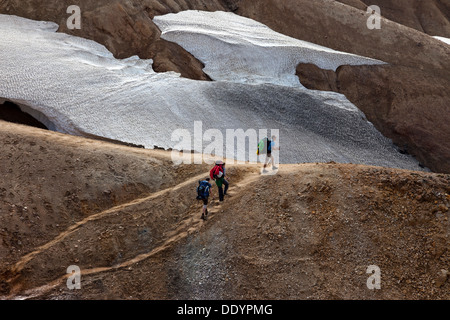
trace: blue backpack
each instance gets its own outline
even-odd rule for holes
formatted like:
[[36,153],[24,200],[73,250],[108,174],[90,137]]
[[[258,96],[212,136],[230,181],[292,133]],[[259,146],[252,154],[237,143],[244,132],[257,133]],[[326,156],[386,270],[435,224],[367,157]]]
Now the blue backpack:
[[210,184],[205,180],[203,181],[199,181],[199,185],[197,188],[197,199],[200,200],[204,199],[208,197],[209,197]]

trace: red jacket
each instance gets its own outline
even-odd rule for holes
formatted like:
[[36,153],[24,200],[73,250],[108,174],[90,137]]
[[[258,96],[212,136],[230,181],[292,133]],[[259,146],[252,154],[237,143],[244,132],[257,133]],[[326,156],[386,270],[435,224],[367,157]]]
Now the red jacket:
[[215,165],[210,171],[210,178],[213,180],[217,179],[213,176],[216,175],[216,176],[220,173],[218,172],[222,172],[223,175],[223,169],[222,165]]

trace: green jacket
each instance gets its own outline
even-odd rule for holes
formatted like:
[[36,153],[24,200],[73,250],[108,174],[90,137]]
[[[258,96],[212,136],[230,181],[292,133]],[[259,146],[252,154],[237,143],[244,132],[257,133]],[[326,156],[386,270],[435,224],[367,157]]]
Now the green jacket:
[[217,178],[216,177],[215,182],[218,187],[221,187],[223,183],[224,179],[223,175],[221,178]]

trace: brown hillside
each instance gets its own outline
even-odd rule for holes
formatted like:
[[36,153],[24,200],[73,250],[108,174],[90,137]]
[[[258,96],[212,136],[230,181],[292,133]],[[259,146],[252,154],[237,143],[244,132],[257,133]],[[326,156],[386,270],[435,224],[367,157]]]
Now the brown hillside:
[[297,74],[306,88],[321,90],[334,91],[345,94],[347,98],[360,108],[371,122],[386,136],[392,139],[405,152],[415,155],[420,161],[433,170],[439,172],[450,172],[450,142],[449,111],[450,93],[448,89],[450,85],[450,78],[441,78],[406,67],[389,65],[381,66],[341,66],[337,72],[322,70],[312,65],[300,64],[297,68]]
[[377,5],[381,8],[383,8],[382,15],[386,18],[417,30],[428,34],[432,36],[437,36],[450,37],[450,2],[446,0],[423,1],[423,0],[400,0],[395,1],[387,0],[364,0],[363,2],[367,5]]
[[[260,175],[258,165],[229,165],[230,196],[220,205],[215,198],[210,207],[210,218],[205,222],[200,219],[200,205],[195,198],[196,182],[207,175],[210,165],[172,165],[169,152],[133,148],[55,133],[35,128],[0,122],[1,151],[0,217],[1,233],[0,297],[5,298],[62,299],[359,299],[449,299],[450,283],[446,278],[450,263],[449,234],[450,175],[407,171],[357,165],[321,164],[283,165],[277,175]],[[82,271],[80,291],[66,288],[66,268],[71,265],[78,265]],[[373,291],[366,287],[368,265],[378,265],[381,270],[381,289]]]

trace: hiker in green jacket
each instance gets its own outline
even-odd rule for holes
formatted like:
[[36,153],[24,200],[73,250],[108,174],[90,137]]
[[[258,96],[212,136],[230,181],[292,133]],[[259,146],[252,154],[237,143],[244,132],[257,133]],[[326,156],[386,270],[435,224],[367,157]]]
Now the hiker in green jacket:
[[[229,186],[228,182],[225,178],[225,163],[219,160],[218,162],[217,160],[215,166],[211,169],[210,173],[210,177],[215,181],[218,188],[219,196],[219,201],[223,201],[225,197],[223,196],[227,194],[228,186]],[[223,185],[225,185],[225,190],[223,189]]]
[[263,169],[263,173],[267,173],[266,167],[271,163],[272,165],[272,169],[275,170],[279,168],[277,167],[276,167],[274,162],[274,158],[272,154],[272,151],[276,150],[280,150],[280,148],[275,145],[276,137],[277,136],[273,135],[270,140],[266,138],[264,139],[266,144],[266,146],[264,146],[264,151],[261,153],[266,153],[266,157]]

